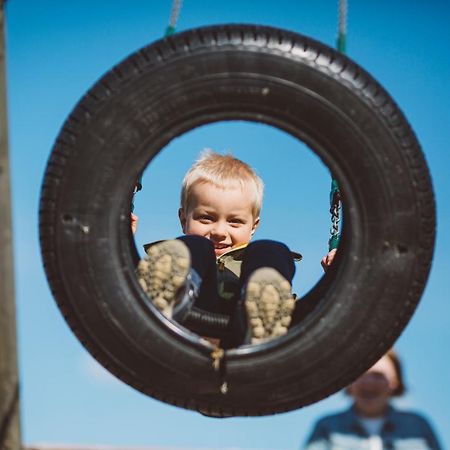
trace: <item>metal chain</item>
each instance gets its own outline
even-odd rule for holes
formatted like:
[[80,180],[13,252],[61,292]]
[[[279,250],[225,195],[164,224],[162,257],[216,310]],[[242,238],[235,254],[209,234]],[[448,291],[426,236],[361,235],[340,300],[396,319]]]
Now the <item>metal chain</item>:
[[175,30],[178,20],[182,4],[182,0],[174,0],[172,4],[171,14],[170,15],[169,24],[166,30],[165,36],[169,36],[173,34]]
[[328,242],[329,250],[337,248],[339,243],[340,237],[340,226],[339,228],[340,221],[341,197],[339,189],[336,180],[332,179],[332,190],[330,198],[330,207],[331,221],[332,225],[330,229],[330,234],[331,236]]
[[345,53],[346,47],[347,20],[347,15],[348,9],[347,4],[347,0],[339,0],[338,7],[338,26],[337,47],[338,51]]
[[[330,232],[331,236],[329,240],[329,250],[337,248],[339,242],[340,234],[339,228],[341,204],[339,187],[336,180],[332,179],[332,185],[330,203],[330,210],[332,226],[331,225]],[[347,4],[347,0],[338,0],[338,25],[337,48],[338,51],[345,53],[346,47],[347,17],[348,8]]]
[[[173,0],[169,21],[169,24],[166,29],[165,33],[165,37],[170,36],[174,33],[179,17],[182,4],[182,0]],[[131,205],[131,213],[134,209],[134,198],[136,193],[142,189],[142,172],[135,186],[133,193]]]
[[339,234],[340,211],[340,210],[340,202],[335,203],[330,209],[331,219],[332,225],[330,229],[330,233],[332,237],[337,237]]
[[341,0],[339,1],[338,10],[338,34],[343,34],[345,35],[347,31],[347,13],[348,11],[347,0]]

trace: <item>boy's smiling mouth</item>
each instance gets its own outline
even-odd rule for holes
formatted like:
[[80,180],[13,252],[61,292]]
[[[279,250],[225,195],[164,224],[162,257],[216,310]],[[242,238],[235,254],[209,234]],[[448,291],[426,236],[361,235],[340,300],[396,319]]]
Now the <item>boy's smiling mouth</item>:
[[214,249],[217,256],[220,255],[226,251],[231,248],[231,244],[218,243],[214,243]]

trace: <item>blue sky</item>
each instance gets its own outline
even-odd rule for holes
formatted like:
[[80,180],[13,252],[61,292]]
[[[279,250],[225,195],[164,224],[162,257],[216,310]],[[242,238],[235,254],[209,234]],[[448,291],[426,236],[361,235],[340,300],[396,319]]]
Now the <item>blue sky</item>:
[[[43,173],[55,137],[74,104],[103,73],[132,52],[162,36],[170,14],[170,1],[80,0],[75,2],[55,0],[9,0],[6,5],[9,109],[15,261],[23,439],[27,444],[40,442],[221,449],[298,449],[318,417],[346,406],[349,402],[341,392],[313,406],[285,414],[260,418],[210,419],[148,398],[112,377],[90,357],[67,327],[48,289],[39,254],[37,209]],[[450,152],[450,95],[447,84],[450,79],[450,3],[445,1],[383,0],[376,2],[349,2],[347,53],[381,82],[401,107],[420,140],[432,173],[438,209],[438,237],[432,271],[422,302],[397,344],[404,361],[409,392],[398,405],[420,411],[431,419],[445,447],[450,448],[449,410],[450,346],[450,308],[448,299],[450,206]],[[203,127],[177,139],[157,157],[136,200],[136,212],[142,220],[136,239],[138,244],[180,234],[176,215],[179,185],[184,172],[203,147],[228,150],[255,166],[266,183],[266,197],[259,236],[280,239],[305,255],[294,284],[297,292],[304,293],[321,275],[319,260],[326,251],[329,224],[328,207],[329,176],[326,168],[304,146],[282,132],[262,125],[234,122]],[[303,33],[334,47],[338,6],[335,1],[319,0],[314,2],[229,0],[222,2],[184,0],[178,30],[216,23],[252,23],[276,26]]]

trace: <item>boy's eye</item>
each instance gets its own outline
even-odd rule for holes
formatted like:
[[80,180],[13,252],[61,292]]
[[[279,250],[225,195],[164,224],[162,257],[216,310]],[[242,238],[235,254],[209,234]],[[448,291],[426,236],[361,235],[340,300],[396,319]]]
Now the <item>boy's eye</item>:
[[237,218],[233,218],[232,220],[231,218],[229,222],[233,224],[242,224],[245,222],[241,219]]
[[197,220],[200,220],[202,222],[209,222],[213,221],[213,217],[209,215],[199,215],[197,218]]

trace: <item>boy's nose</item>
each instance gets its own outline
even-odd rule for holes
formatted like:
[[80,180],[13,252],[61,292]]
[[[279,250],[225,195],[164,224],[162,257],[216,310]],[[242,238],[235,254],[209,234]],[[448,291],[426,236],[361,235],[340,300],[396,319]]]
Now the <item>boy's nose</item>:
[[216,238],[217,239],[225,238],[227,236],[226,229],[225,225],[220,223],[216,223],[214,227],[212,228],[210,233],[212,237]]

